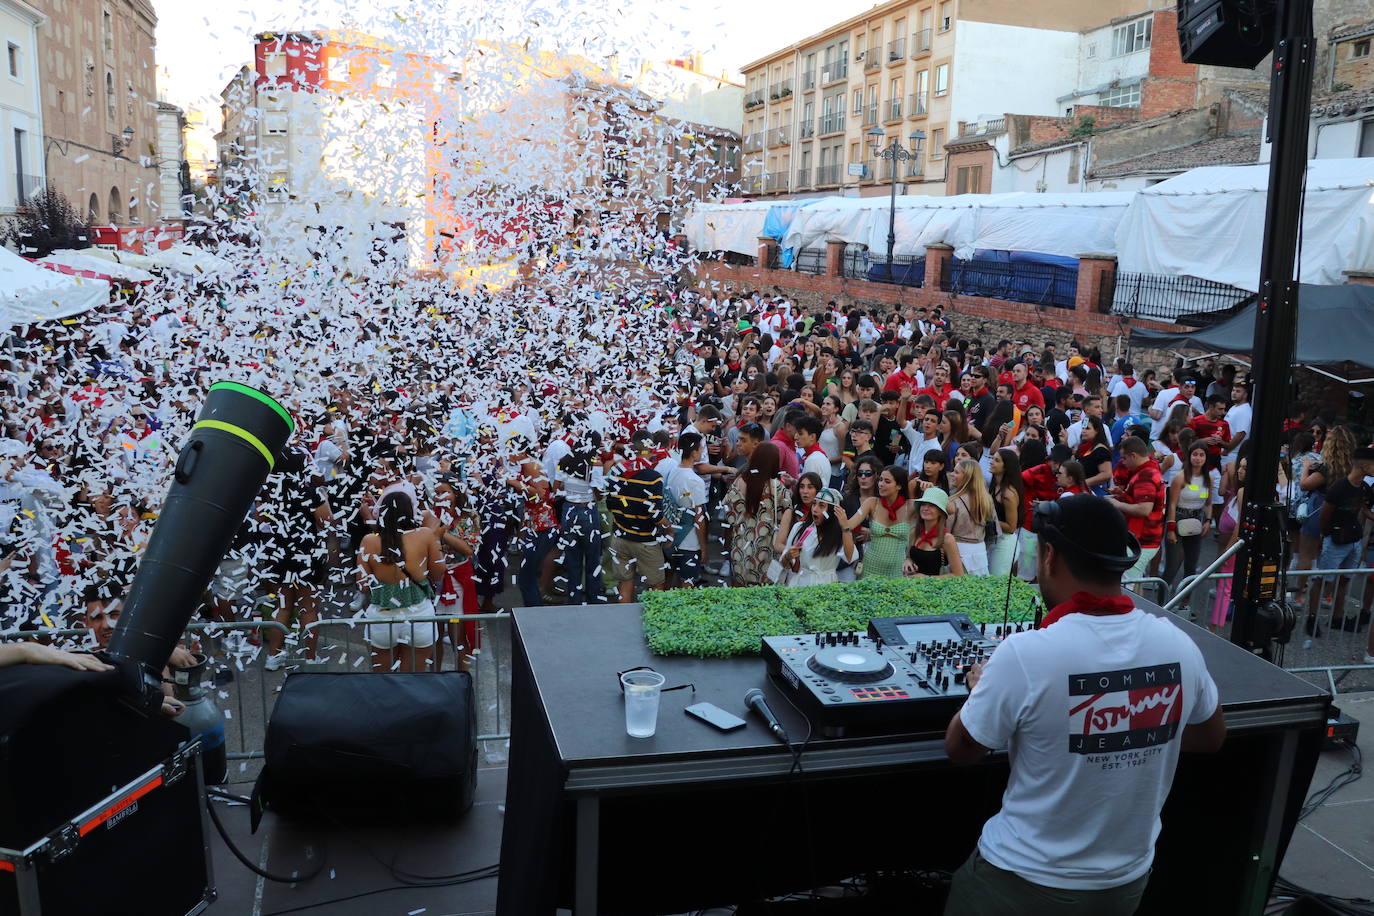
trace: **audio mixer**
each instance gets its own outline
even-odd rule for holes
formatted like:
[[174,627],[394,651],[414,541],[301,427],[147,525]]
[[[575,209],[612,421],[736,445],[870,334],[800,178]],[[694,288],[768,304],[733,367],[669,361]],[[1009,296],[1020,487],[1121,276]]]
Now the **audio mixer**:
[[852,729],[868,731],[942,731],[968,694],[964,677],[971,666],[987,659],[1003,634],[1001,627],[978,627],[961,614],[875,619],[870,624],[869,633],[838,632],[763,637],[763,653],[769,673],[825,737],[837,737]]

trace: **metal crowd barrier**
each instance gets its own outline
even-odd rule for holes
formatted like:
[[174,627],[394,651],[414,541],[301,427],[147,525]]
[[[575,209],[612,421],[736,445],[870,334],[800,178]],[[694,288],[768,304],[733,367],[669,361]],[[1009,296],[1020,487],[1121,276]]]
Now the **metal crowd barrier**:
[[[1370,623],[1360,624],[1361,608],[1374,585],[1374,567],[1362,567],[1350,569],[1317,569],[1289,570],[1286,574],[1290,580],[1320,579],[1311,586],[1320,588],[1322,596],[1333,593],[1339,577],[1351,579],[1342,611],[1342,628],[1333,630],[1331,623],[1337,608],[1319,600],[1314,619],[1310,621],[1306,613],[1311,601],[1305,600],[1299,605],[1297,626],[1283,654],[1284,669],[1301,674],[1324,675],[1325,685],[1335,694],[1339,685],[1358,672],[1374,672],[1374,666],[1332,657],[1343,655],[1361,659],[1367,651]],[[1213,594],[1203,584],[1230,578],[1235,573],[1214,571],[1209,570],[1184,578],[1166,608],[1176,613],[1189,615],[1200,624],[1209,623]],[[1374,687],[1374,679],[1367,686],[1360,675],[1361,688]],[[1186,608],[1180,603],[1184,597],[1188,599]]]
[[1137,590],[1131,586],[1140,585],[1151,585],[1155,591],[1155,603],[1163,605],[1170,595],[1170,588],[1167,581],[1159,577],[1124,578],[1121,584],[1133,592]]
[[[227,759],[241,761],[237,772],[231,767],[230,782],[244,781],[249,761],[264,757],[265,731],[271,708],[271,700],[291,670],[371,671],[365,625],[399,626],[436,625],[473,621],[481,633],[481,651],[471,659],[480,741],[509,739],[510,614],[482,614],[415,618],[402,624],[382,618],[328,618],[307,625],[305,634],[296,634],[280,622],[255,620],[227,622],[197,621],[186,626],[187,638],[200,644],[192,647],[233,672],[233,681],[212,686],[214,702],[224,712]],[[85,640],[90,634],[86,628],[42,629],[0,631],[0,641],[37,640]],[[276,671],[266,670],[268,654],[263,635],[271,629],[283,634],[286,653],[283,665]],[[306,636],[312,633],[318,636],[319,665],[307,664],[301,652]],[[257,644],[233,648],[225,640],[233,632],[257,635]],[[455,669],[455,651],[445,646],[444,671]]]

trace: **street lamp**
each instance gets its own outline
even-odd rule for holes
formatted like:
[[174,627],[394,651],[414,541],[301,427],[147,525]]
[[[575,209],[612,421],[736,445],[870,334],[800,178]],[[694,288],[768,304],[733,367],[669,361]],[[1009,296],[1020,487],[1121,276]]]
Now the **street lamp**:
[[895,242],[895,203],[897,180],[897,163],[905,161],[919,161],[925,136],[921,130],[915,130],[909,135],[910,149],[903,148],[898,138],[894,137],[888,146],[881,147],[886,132],[875,126],[866,132],[874,159],[888,160],[892,162],[892,178],[890,195],[889,230],[887,237],[887,267],[891,279]]
[[135,135],[134,129],[130,126],[126,126],[121,133],[113,138],[113,155],[120,156],[131,144]]

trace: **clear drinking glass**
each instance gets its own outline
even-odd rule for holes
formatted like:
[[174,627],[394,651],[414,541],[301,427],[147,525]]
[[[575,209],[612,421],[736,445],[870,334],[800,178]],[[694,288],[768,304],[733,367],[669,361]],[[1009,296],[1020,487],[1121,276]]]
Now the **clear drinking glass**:
[[631,671],[620,676],[623,687],[627,735],[642,738],[652,737],[655,733],[660,694],[665,678],[661,673],[650,671]]

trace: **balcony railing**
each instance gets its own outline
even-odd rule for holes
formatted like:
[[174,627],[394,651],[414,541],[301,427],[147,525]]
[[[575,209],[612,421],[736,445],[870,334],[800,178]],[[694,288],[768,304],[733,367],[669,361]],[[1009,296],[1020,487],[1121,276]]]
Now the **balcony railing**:
[[769,101],[777,101],[789,97],[793,94],[793,80],[789,78],[773,84],[769,88]]
[[865,72],[878,69],[881,65],[880,56],[876,48],[865,56],[864,65]]
[[799,189],[810,187],[810,168],[801,168],[797,170],[795,187]]
[[775,128],[768,131],[767,144],[770,148],[790,145],[791,141],[790,137],[791,133],[790,128]]
[[765,190],[772,192],[786,192],[789,188],[789,176],[788,172],[775,172],[769,173],[765,176]]
[[887,61],[890,63],[904,59],[906,54],[906,37],[900,37],[889,42],[887,46]]
[[837,164],[823,165],[818,167],[816,171],[816,186],[820,187],[838,185],[841,179],[842,164]]
[[919,178],[923,177],[923,161],[921,156],[907,162],[904,171],[906,178]]
[[745,95],[744,102],[744,107],[746,110],[760,106],[764,104],[764,98],[765,94],[764,90],[756,90]]
[[816,134],[816,121],[811,118],[807,118],[801,121],[799,128],[800,138],[804,140],[811,138]]
[[878,180],[885,182],[889,182],[893,180],[894,174],[894,163],[890,160],[883,160],[880,167],[875,168],[878,174]]
[[825,115],[820,120],[819,133],[822,135],[845,131],[845,113],[841,111]]
[[763,149],[764,137],[763,132],[752,132],[744,136],[742,144],[742,148],[744,152],[755,152]]
[[802,74],[801,81],[801,87],[802,91],[809,91],[814,89],[816,85],[816,75],[815,71],[807,71]]
[[878,120],[878,111],[879,107],[875,102],[866,109],[862,126],[869,127],[877,124]]
[[741,178],[740,185],[743,192],[746,195],[759,193],[762,189],[763,183],[763,175],[751,175]]
[[925,94],[921,93],[913,93],[908,95],[908,112],[910,117],[920,117],[927,114],[927,98]]
[[24,206],[45,187],[45,179],[40,176],[16,173],[16,206]]
[[899,97],[888,100],[887,111],[887,120],[892,121],[901,119],[903,115],[902,99]]
[[867,56],[866,49],[857,46],[854,51],[854,62],[863,62]]
[[841,80],[847,79],[849,72],[849,63],[847,59],[840,59],[822,68],[820,78],[820,85],[824,87]]
[[928,28],[919,30],[913,33],[911,45],[911,56],[915,59],[923,57],[929,54],[931,50],[932,30]]

